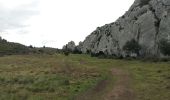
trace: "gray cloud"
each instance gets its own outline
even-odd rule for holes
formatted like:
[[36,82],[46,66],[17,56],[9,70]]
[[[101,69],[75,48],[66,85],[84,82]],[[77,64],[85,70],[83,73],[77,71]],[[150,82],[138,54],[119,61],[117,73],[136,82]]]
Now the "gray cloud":
[[3,7],[2,3],[0,6],[0,32],[3,32],[7,30],[21,28],[28,26],[29,25],[24,24],[24,22],[30,18],[32,16],[38,14],[38,13],[39,12],[34,9],[37,5],[38,2],[37,1],[35,2],[30,3],[32,4],[21,5],[12,9],[4,7]]

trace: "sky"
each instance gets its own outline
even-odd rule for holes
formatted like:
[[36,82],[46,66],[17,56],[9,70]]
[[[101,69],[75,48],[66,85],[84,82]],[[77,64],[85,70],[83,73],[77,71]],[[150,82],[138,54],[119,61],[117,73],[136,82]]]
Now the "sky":
[[93,32],[96,28],[115,21],[127,11],[130,7],[133,4],[134,0],[0,0],[0,36],[8,40],[8,41],[21,43],[27,45],[27,46],[32,45],[37,47],[41,47],[45,45],[46,47],[50,47],[61,48],[70,41],[74,41],[77,44],[85,39],[89,34]]

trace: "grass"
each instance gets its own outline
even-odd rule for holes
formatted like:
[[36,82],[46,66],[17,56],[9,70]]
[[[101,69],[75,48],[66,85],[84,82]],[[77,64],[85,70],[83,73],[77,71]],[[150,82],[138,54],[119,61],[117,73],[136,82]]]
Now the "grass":
[[79,61],[74,61],[69,58],[62,55],[56,55],[52,56],[46,55],[24,55],[18,56],[14,55],[16,56],[8,56],[0,58],[0,94],[4,96],[1,96],[0,99],[5,100],[3,99],[14,100],[21,100],[25,99],[32,100],[48,100],[46,99],[55,100],[57,99],[66,100],[73,98],[73,96],[84,91],[93,86],[99,81],[105,77],[105,75],[102,70],[100,70],[96,67],[90,67],[84,64],[80,64]]
[[43,55],[18,55],[1,57],[0,60],[0,100],[71,100],[75,97],[83,94],[93,88],[96,84],[102,80],[108,79],[111,80],[108,86],[104,91],[106,92],[101,91],[101,95],[105,93],[114,86],[114,82],[116,78],[111,76],[110,69],[114,67],[124,69],[129,71],[132,80],[131,84],[135,92],[136,98],[135,100],[170,100],[170,62],[157,62],[159,63],[136,61],[120,60],[91,58],[90,56],[86,55],[74,55],[66,56],[58,54],[54,55]]

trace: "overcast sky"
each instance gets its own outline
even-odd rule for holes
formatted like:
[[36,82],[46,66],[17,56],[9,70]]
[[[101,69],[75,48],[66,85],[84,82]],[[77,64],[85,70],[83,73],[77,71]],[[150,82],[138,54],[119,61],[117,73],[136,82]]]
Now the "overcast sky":
[[27,45],[31,45],[40,47],[44,45],[49,47],[53,47],[62,48],[63,45],[72,40],[78,44],[79,41],[83,41],[87,35],[88,35],[98,27],[114,21],[125,13],[133,3],[135,0],[0,0],[0,36],[1,36],[9,41],[14,42],[18,42]]

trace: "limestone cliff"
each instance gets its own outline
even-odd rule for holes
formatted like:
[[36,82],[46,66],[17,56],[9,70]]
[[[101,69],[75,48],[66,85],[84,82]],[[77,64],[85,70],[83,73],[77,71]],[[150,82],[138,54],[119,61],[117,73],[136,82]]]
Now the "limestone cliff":
[[140,55],[144,55],[142,56],[148,55],[152,56],[157,55],[159,56],[161,54],[159,48],[159,41],[162,39],[170,39],[170,0],[135,0],[134,4],[133,4],[127,12],[115,22],[99,27],[86,38],[81,45],[81,50],[84,54],[90,51],[92,53],[98,53],[102,51],[104,54],[108,55],[112,55],[121,56],[125,55],[123,48],[127,41],[134,39],[140,44],[142,48],[140,51]]

